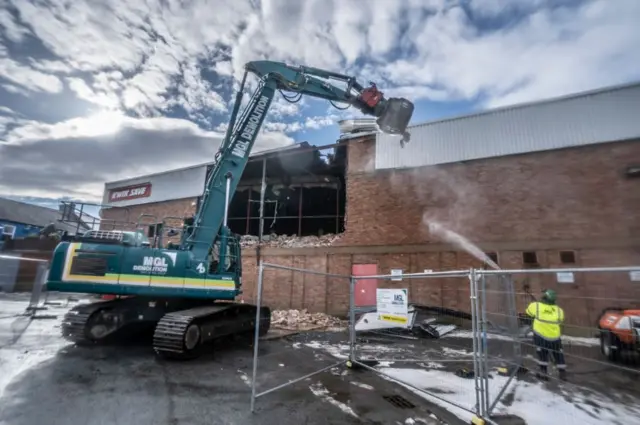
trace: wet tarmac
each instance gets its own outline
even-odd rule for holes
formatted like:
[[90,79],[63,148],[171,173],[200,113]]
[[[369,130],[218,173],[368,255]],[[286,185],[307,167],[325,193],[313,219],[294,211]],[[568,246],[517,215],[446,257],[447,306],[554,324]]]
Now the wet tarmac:
[[[37,314],[43,318],[31,320],[20,315],[26,305],[21,297],[0,295],[0,425],[52,425],[149,424],[160,425],[223,424],[227,425],[274,424],[406,424],[455,425],[463,423],[440,407],[432,405],[400,386],[369,373],[349,370],[342,365],[257,399],[255,413],[250,412],[250,402],[253,348],[250,339],[220,341],[197,360],[176,362],[157,359],[146,340],[142,339],[122,345],[99,347],[77,347],[65,342],[59,335],[59,321],[70,306],[63,302]],[[293,337],[262,341],[259,346],[260,363],[256,382],[258,393],[340,361],[322,350],[296,345]],[[393,403],[394,396],[409,403]]]

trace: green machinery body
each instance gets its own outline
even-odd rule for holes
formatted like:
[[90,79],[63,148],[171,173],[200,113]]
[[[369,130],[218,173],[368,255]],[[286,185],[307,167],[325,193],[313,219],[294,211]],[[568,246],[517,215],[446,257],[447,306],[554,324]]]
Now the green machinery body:
[[[52,260],[47,283],[47,290],[101,294],[114,294],[126,296],[179,297],[214,300],[232,300],[241,294],[241,252],[234,240],[229,245],[229,254],[221,270],[215,267],[212,274],[208,264],[203,261],[195,261],[192,252],[172,249],[149,248],[148,246],[130,245],[125,242],[109,244],[80,240],[61,242],[55,249]],[[140,239],[145,237],[141,232],[127,232],[123,235]]]

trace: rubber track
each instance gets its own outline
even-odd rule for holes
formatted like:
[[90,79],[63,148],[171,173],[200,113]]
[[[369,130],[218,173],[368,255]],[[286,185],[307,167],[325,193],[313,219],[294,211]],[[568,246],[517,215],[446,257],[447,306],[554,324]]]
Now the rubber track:
[[101,302],[93,304],[76,306],[66,313],[61,325],[61,332],[64,339],[79,344],[91,344],[95,342],[86,336],[86,326],[89,319],[94,312],[104,307],[104,303]]
[[184,343],[184,336],[189,325],[196,317],[189,314],[187,310],[184,312],[176,312],[165,314],[157,324],[154,332],[153,347],[155,351],[162,354],[176,355],[186,354]]

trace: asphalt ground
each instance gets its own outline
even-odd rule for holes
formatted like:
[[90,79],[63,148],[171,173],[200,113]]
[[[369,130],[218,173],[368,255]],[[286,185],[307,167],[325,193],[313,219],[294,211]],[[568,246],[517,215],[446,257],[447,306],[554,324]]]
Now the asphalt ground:
[[[458,425],[462,422],[440,407],[431,404],[400,386],[366,371],[354,371],[340,366],[256,399],[256,412],[250,412],[250,401],[253,351],[252,340],[244,338],[219,341],[198,359],[189,361],[166,361],[155,356],[146,337],[109,346],[78,347],[65,342],[59,335],[60,320],[71,305],[61,298],[45,310],[37,312],[38,320],[20,316],[28,302],[28,294],[0,294],[0,425],[47,425],[150,424],[158,425],[207,424],[283,424],[401,424],[410,423]],[[306,339],[308,334],[259,342],[260,364],[256,382],[258,392],[298,378],[339,361],[325,351],[295,344],[297,338]],[[400,408],[383,397],[402,396],[409,404]]]

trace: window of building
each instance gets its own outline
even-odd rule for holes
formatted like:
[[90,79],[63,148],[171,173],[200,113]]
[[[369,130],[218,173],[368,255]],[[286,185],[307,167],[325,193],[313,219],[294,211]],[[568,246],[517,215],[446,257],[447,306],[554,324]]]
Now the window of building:
[[310,150],[270,157],[264,161],[249,161],[230,205],[228,223],[231,231],[238,234],[260,236],[260,218],[262,167],[266,163],[264,203],[264,224],[263,233],[267,239],[273,235],[302,236],[319,236],[342,233],[344,229],[346,194],[345,186],[346,146],[335,147],[335,153],[325,154],[318,150]]
[[3,230],[1,234],[6,235],[12,238],[15,236],[16,228],[15,226],[11,225],[4,225],[2,229]]
[[524,265],[536,265],[538,264],[537,253],[533,251],[528,251],[530,252],[523,252],[522,256],[523,260]]
[[492,261],[497,265],[499,265],[498,258],[498,254],[495,252],[487,252],[486,254],[488,258]]
[[161,223],[156,223],[158,224],[153,224],[148,226],[148,236],[149,238],[153,238],[162,235],[163,224]]
[[573,251],[561,251],[560,254],[560,262],[563,264],[575,264],[576,262],[575,256],[575,252]]

